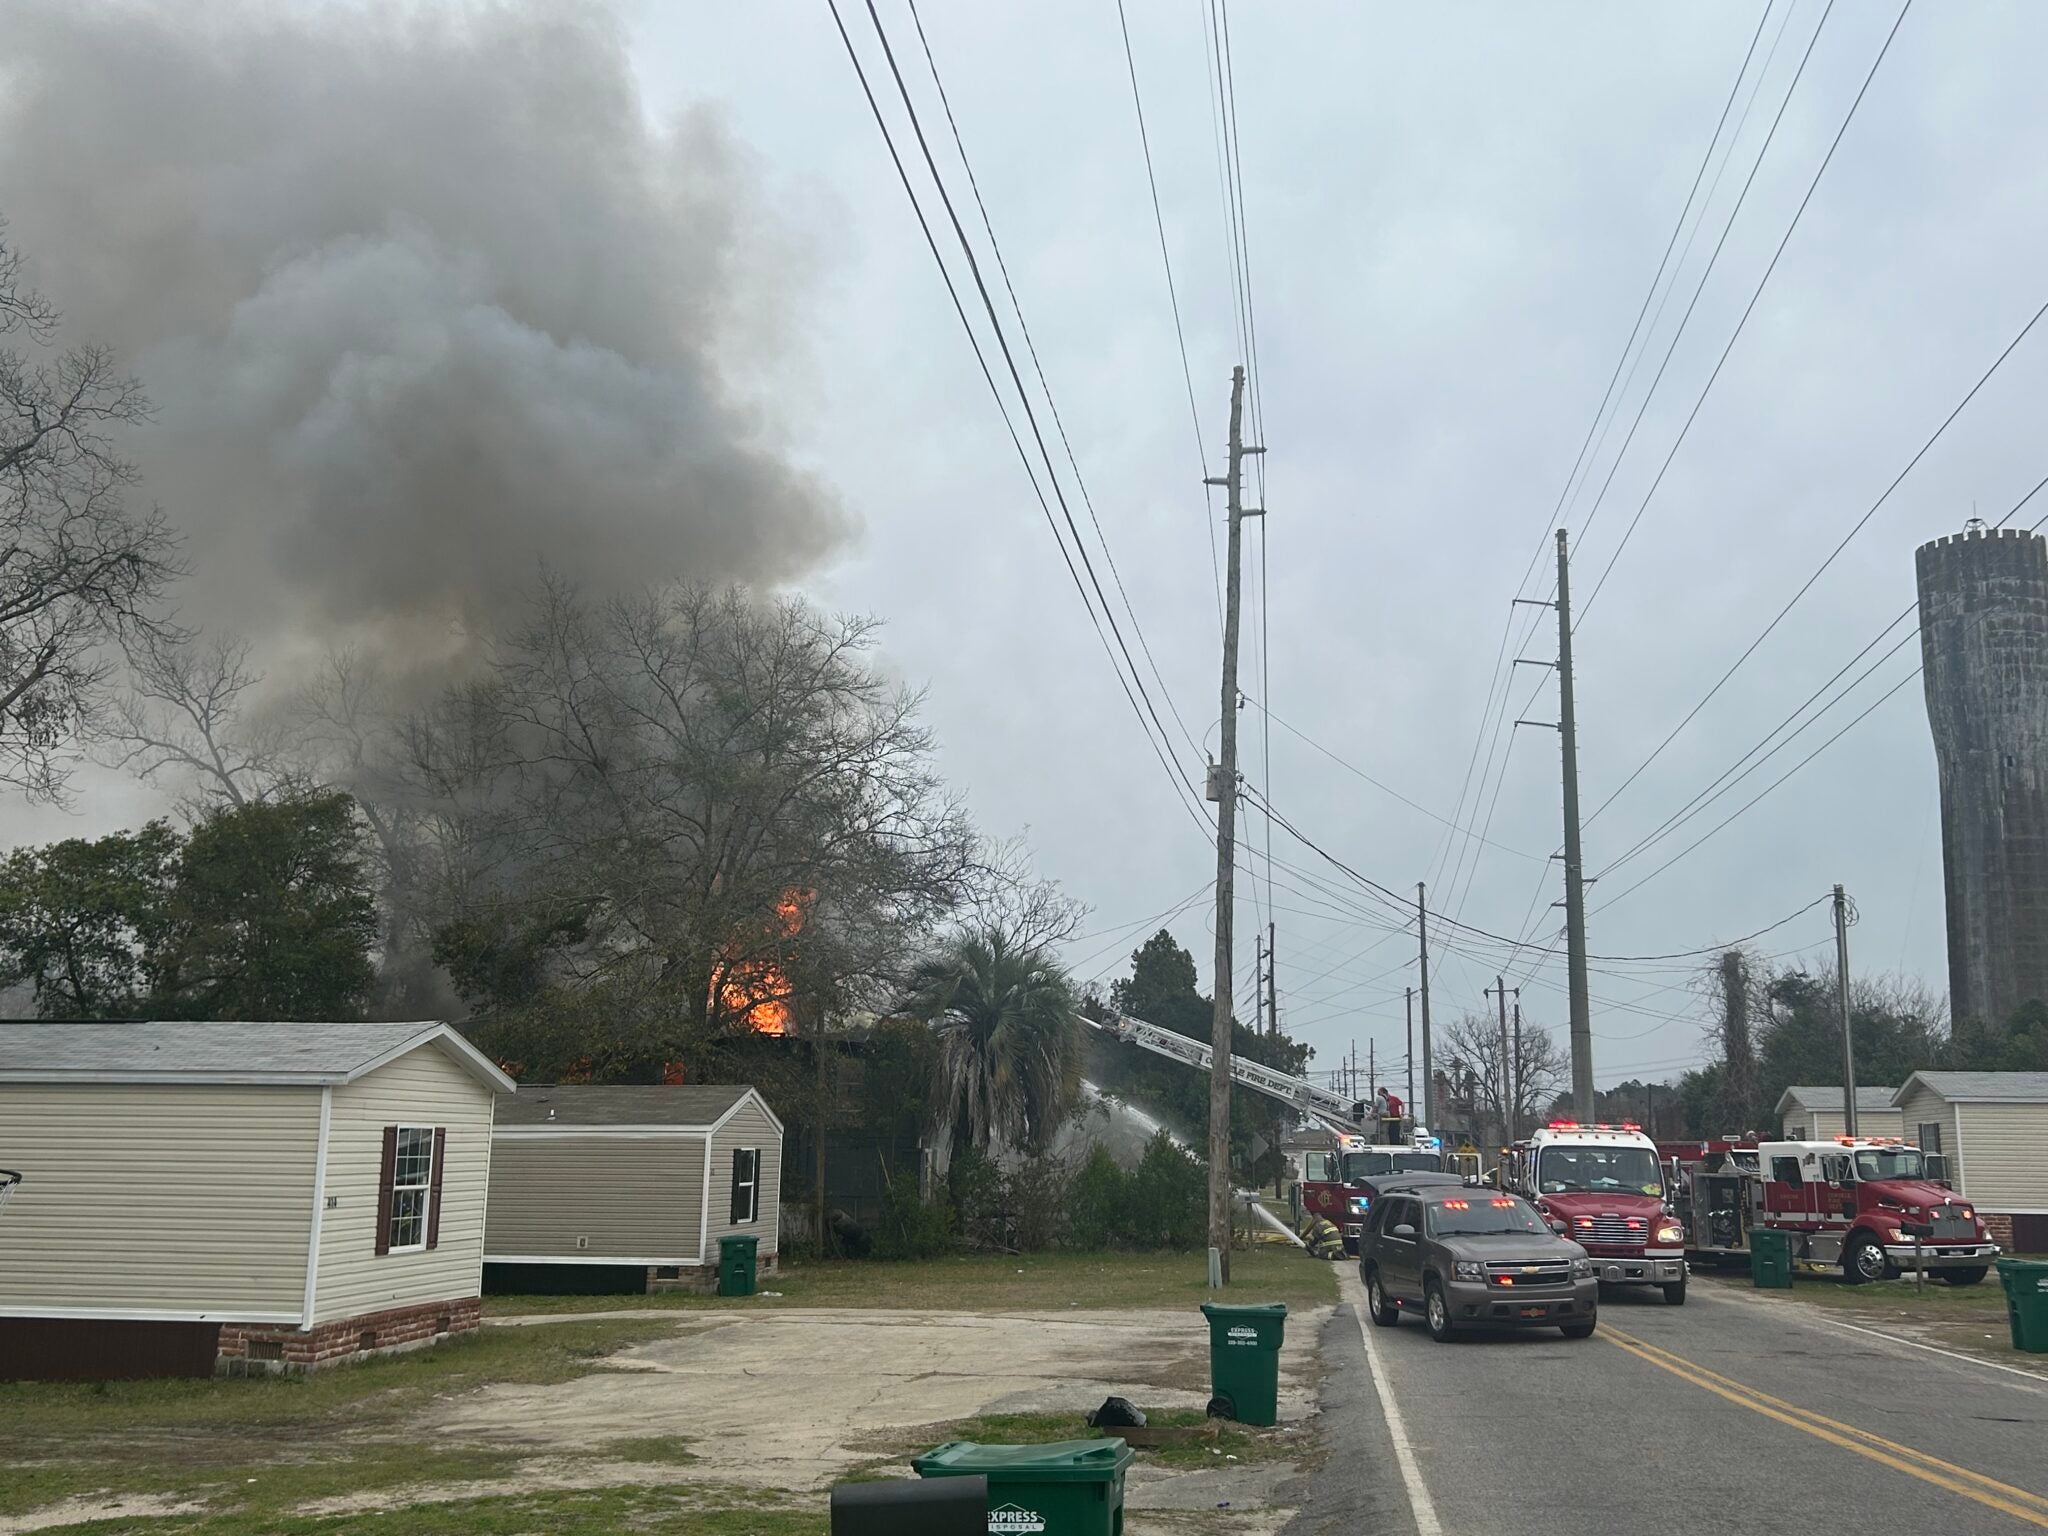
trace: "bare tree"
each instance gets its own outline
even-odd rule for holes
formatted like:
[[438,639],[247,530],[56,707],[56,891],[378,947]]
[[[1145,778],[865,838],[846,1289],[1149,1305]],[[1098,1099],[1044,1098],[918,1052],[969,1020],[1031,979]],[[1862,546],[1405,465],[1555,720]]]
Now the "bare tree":
[[962,931],[1000,933],[1013,949],[1039,951],[1065,943],[1073,937],[1088,909],[1083,903],[1065,895],[1056,882],[1037,876],[1027,838],[1021,835],[1010,839],[983,839],[969,875],[960,920]]
[[248,710],[244,697],[263,680],[249,668],[250,643],[228,634],[206,641],[144,634],[130,657],[129,692],[114,705],[105,734],[111,750],[107,761],[146,780],[164,776],[183,778],[197,811],[221,802],[237,807],[312,791],[311,759],[298,752],[289,721],[274,710],[265,717]]
[[1550,1032],[1525,1022],[1521,1026],[1519,1059],[1514,1059],[1513,1041],[1504,1051],[1497,1018],[1468,1013],[1451,1025],[1442,1035],[1442,1071],[1463,1089],[1477,1119],[1495,1128],[1504,1143],[1513,1124],[1531,1124],[1542,1106],[1548,1105],[1568,1078],[1569,1066]]
[[[558,580],[539,589],[528,622],[494,648],[487,675],[407,723],[406,770],[428,824],[423,878],[436,882],[443,958],[471,976],[478,1006],[505,1010],[499,981],[606,999],[616,1019],[639,1015],[670,1043],[750,1027],[812,1027],[884,1003],[936,927],[988,873],[970,824],[935,772],[916,693],[892,685],[867,663],[875,628],[869,620],[823,616],[796,599],[761,604],[742,592],[679,585],[597,604]],[[1026,901],[1043,921],[1058,921],[1048,901]]]
[[0,224],[0,337],[17,337],[28,349],[0,345],[0,780],[42,800],[61,800],[76,748],[104,715],[116,650],[174,633],[156,607],[176,569],[173,537],[159,512],[132,514],[123,499],[137,472],[115,449],[111,433],[144,418],[149,406],[138,384],[120,372],[110,351],[92,344],[56,351],[59,312],[23,280],[23,256],[8,244]]

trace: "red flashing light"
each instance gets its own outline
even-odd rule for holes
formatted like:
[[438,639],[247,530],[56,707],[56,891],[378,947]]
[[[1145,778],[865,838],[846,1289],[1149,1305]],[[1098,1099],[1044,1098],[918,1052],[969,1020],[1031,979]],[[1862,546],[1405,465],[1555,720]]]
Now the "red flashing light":
[[1643,1228],[1646,1224],[1643,1218],[1637,1217],[1632,1217],[1627,1219],[1626,1225],[1632,1229],[1638,1229]]
[[1576,1218],[1576,1225],[1580,1227],[1586,1227],[1590,1228],[1593,1224],[1593,1217],[1583,1215]]
[[1580,1129],[1578,1122],[1566,1120],[1554,1120],[1548,1124],[1548,1129]]
[[1624,1131],[1633,1132],[1639,1132],[1641,1128],[1640,1124],[1635,1122],[1623,1122],[1620,1128]]
[[1469,1202],[1461,1200],[1446,1200],[1443,1204],[1446,1209],[1459,1210],[1469,1210]]
[[1499,1209],[1515,1209],[1516,1202],[1511,1199],[1493,1199],[1489,1203],[1492,1208]]

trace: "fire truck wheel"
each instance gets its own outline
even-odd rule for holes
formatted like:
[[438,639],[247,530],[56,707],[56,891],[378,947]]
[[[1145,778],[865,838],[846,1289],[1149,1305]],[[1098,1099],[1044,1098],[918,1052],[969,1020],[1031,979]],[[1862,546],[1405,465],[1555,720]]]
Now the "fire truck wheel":
[[1398,1325],[1400,1316],[1399,1309],[1384,1293],[1377,1270],[1375,1270],[1368,1274],[1366,1283],[1369,1308],[1373,1320],[1378,1326],[1391,1327]]
[[1682,1279],[1674,1284],[1667,1284],[1660,1287],[1666,1304],[1676,1306],[1684,1304],[1686,1299],[1687,1281]]
[[1458,1329],[1451,1317],[1447,1299],[1439,1282],[1433,1278],[1426,1281],[1425,1296],[1425,1310],[1428,1329],[1432,1339],[1438,1342],[1450,1342],[1456,1337]]
[[1561,1325],[1561,1332],[1567,1340],[1582,1340],[1592,1336],[1596,1328],[1596,1320],[1579,1323]]
[[1882,1246],[1867,1233],[1857,1233],[1850,1240],[1843,1253],[1842,1266],[1845,1278],[1851,1284],[1859,1284],[1896,1277]]
[[1983,1266],[1968,1266],[1938,1271],[1938,1276],[1947,1284],[1960,1287],[1975,1285],[1983,1281],[1988,1272],[1988,1268]]

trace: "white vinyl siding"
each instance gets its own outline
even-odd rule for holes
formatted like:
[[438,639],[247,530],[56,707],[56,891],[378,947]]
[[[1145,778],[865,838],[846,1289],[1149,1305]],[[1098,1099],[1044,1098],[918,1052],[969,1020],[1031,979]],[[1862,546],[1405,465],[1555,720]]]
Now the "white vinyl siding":
[[1969,1184],[1961,1192],[1988,1212],[2048,1212],[2048,1104],[1961,1102],[1953,1106],[1961,1121],[1961,1143],[1967,1150]]
[[[1804,1138],[1792,1138],[1788,1130],[1788,1139],[1829,1140],[1847,1133],[1845,1115],[1839,1110],[1812,1108],[1788,1116],[1788,1125],[1795,1119],[1804,1121],[1810,1128],[1810,1134]],[[1866,1137],[1904,1136],[1904,1120],[1896,1109],[1874,1110],[1859,1110],[1858,1135]]]
[[82,1084],[0,1084],[0,1164],[24,1172],[24,1182],[0,1217],[0,1316],[68,1309],[99,1315],[137,1314],[173,1318],[298,1320],[302,1313],[321,1094],[319,1087]]
[[[731,1233],[753,1234],[758,1238],[757,1255],[762,1258],[778,1252],[782,1141],[781,1131],[757,1099],[751,1095],[742,1100],[713,1138],[707,1252],[715,1259],[719,1237]],[[748,1148],[758,1150],[756,1220],[738,1224],[731,1222],[734,1154]]]
[[[1960,1194],[1970,1196],[1973,1192],[1966,1187],[1962,1153],[1958,1140],[1954,1106],[1923,1086],[1916,1086],[1899,1107],[1904,1131],[1919,1146],[1920,1127],[1925,1124],[1939,1125],[1942,1139],[1941,1155],[1946,1158],[1951,1185]],[[1922,1146],[1923,1151],[1933,1150]]]
[[704,1132],[700,1131],[637,1135],[583,1135],[564,1129],[537,1135],[499,1133],[494,1146],[487,1223],[486,1252],[488,1259],[558,1258],[590,1264],[606,1260],[693,1265],[701,1260],[699,1244],[703,1215]]
[[[490,1168],[494,1093],[435,1046],[416,1050],[333,1092],[323,1216],[314,1315],[316,1323],[413,1304],[473,1297],[480,1293],[485,1200]],[[377,1255],[377,1221],[385,1128],[399,1125],[440,1127],[446,1135],[439,1199],[438,1242],[434,1249]]]

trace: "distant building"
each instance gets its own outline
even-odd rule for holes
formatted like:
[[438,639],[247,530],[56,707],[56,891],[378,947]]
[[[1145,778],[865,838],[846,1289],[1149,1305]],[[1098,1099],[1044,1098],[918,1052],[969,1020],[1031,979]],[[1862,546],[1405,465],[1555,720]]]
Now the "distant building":
[[1994,1237],[2007,1252],[2048,1253],[2048,1167],[2041,1154],[2048,1141],[2048,1072],[1925,1071],[1913,1073],[1894,1095],[1910,1139],[1926,1153],[1945,1157],[1950,1186],[1975,1204]]
[[[1846,1133],[1843,1089],[1839,1086],[1788,1086],[1774,1109],[1787,1141],[1827,1140]],[[1901,1113],[1894,1103],[1895,1086],[1857,1087],[1858,1135],[1874,1137],[1906,1135]]]
[[2016,530],[1974,529],[1921,546],[1916,555],[1925,696],[1940,775],[1951,1017],[2002,1033],[2022,1003],[2048,999],[2048,539]]

